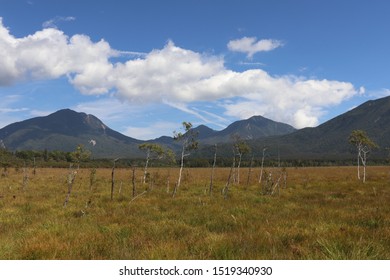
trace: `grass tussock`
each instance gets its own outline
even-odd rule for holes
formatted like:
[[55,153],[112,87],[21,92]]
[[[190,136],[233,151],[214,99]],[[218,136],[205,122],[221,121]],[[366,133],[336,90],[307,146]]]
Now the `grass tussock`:
[[[6,176],[0,178],[0,259],[390,259],[390,188],[388,167],[370,167],[368,181],[364,184],[357,180],[354,168],[344,167],[340,168],[311,168],[287,169],[288,177],[286,187],[271,195],[263,195],[255,169],[249,183],[232,184],[226,199],[221,193],[229,174],[230,169],[215,169],[213,194],[208,194],[211,169],[186,169],[180,189],[173,200],[172,193],[178,170],[174,169],[151,169],[146,185],[142,183],[142,170],[136,171],[136,198],[133,197],[132,173],[131,169],[116,169],[115,188],[111,201],[111,169],[96,169],[91,183],[92,170],[82,169],[77,172],[67,206],[63,206],[68,190],[67,179],[68,169],[38,169],[36,174],[29,174],[28,185],[23,184],[24,174],[19,170],[10,170]],[[242,169],[240,174],[244,177],[249,170]],[[273,168],[274,175],[280,171]]]

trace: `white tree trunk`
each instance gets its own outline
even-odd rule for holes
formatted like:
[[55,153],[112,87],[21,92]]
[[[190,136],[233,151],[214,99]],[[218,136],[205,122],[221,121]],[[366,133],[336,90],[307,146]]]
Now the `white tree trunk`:
[[366,179],[366,164],[367,156],[367,152],[363,150],[363,156],[361,156],[361,159],[363,167],[363,183],[365,183]]
[[144,169],[143,184],[147,183],[146,182],[146,178],[147,174],[148,165],[150,158],[150,150],[149,152],[148,150],[147,155],[145,166]]
[[359,150],[357,158],[357,172],[358,178],[360,181],[360,154],[361,154],[360,150]]
[[184,146],[183,148],[181,158],[181,164],[180,168],[178,181],[177,185],[177,189],[180,186],[181,182],[182,175],[182,171],[184,166]]

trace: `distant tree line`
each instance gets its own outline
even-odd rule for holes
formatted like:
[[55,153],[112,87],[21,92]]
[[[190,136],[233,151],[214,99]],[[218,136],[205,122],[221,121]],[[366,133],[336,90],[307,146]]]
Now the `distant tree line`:
[[[173,167],[178,166],[182,167],[184,158],[186,158],[185,167],[204,167],[209,168],[213,166],[222,167],[229,167],[234,166],[248,168],[252,166],[277,167],[305,167],[328,166],[347,166],[358,165],[358,176],[360,179],[359,166],[360,162],[363,167],[367,164],[372,165],[380,165],[389,164],[390,158],[386,156],[382,159],[372,158],[367,163],[367,157],[371,149],[378,147],[368,137],[364,131],[357,130],[352,132],[348,140],[355,147],[357,152],[351,152],[350,158],[328,159],[298,159],[296,158],[288,159],[273,155],[264,148],[265,154],[262,156],[254,154],[257,151],[251,151],[244,141],[237,136],[233,148],[233,156],[221,155],[215,153],[215,157],[211,157],[199,154],[189,155],[190,150],[196,149],[197,144],[194,140],[195,135],[190,134],[192,124],[183,122],[185,133],[176,133],[175,137],[182,146],[181,154],[175,156],[172,151],[156,144],[140,144],[139,149],[145,151],[146,158],[131,158],[133,159],[120,158],[116,163],[116,167],[143,167],[146,176],[148,167]],[[78,145],[73,152],[69,152],[53,150],[34,151],[36,150],[9,151],[4,146],[0,146],[0,168],[32,166],[43,167],[67,167],[71,164],[81,167],[96,168],[101,167],[112,168],[112,159],[91,159],[91,153],[82,145]]]
[[[0,167],[12,167],[17,166],[21,167],[25,165],[30,166],[35,162],[39,167],[67,167],[75,161],[72,156],[72,152],[56,151],[36,151],[26,150],[13,152],[5,150],[0,150]],[[335,160],[325,159],[284,159],[280,160],[267,157],[264,161],[264,167],[277,167],[281,166],[288,167],[309,167],[332,166],[349,166],[356,165],[355,157],[352,154],[350,159],[339,159]],[[206,167],[209,168],[213,166],[213,158],[191,157],[187,159],[186,166],[196,168]],[[88,159],[81,162],[79,167],[103,167],[110,168],[112,165],[112,159],[102,159]],[[118,168],[134,166],[142,167],[145,166],[146,158],[135,158],[131,159],[121,158],[117,163]],[[158,159],[151,162],[150,167],[167,167],[178,166],[180,163],[180,159],[177,159],[175,163],[168,159]],[[216,157],[216,167],[231,167],[233,162],[232,157]],[[371,159],[368,165],[380,165],[389,164],[389,159]],[[248,168],[251,163],[251,158],[247,157],[242,159],[241,167]],[[252,166],[261,166],[261,158],[253,158]]]

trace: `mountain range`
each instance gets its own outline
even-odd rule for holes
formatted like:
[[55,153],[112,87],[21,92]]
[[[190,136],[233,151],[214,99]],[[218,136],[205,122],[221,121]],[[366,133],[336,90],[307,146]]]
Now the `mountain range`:
[[378,99],[368,101],[355,108],[332,119],[314,128],[304,128],[284,136],[259,139],[251,144],[258,149],[261,147],[270,147],[274,154],[278,153],[281,157],[293,159],[299,158],[308,159],[342,159],[355,157],[355,149],[348,141],[349,136],[353,130],[364,130],[367,134],[379,147],[371,152],[371,157],[384,159],[389,157],[389,153],[386,149],[390,147],[390,96]]
[[[358,129],[365,130],[370,138],[376,142],[382,149],[378,149],[374,155],[385,158],[384,148],[390,147],[390,97],[386,97],[369,101],[314,128],[305,128],[298,130],[287,124],[276,122],[260,116],[254,116],[248,119],[234,122],[221,131],[214,130],[204,125],[192,129],[197,132],[200,149],[198,156],[211,156],[209,146],[218,144],[221,155],[230,156],[234,135],[238,135],[250,145],[255,155],[260,155],[265,146],[270,156],[276,156],[291,159],[328,159],[351,158],[353,154],[353,148],[348,142],[348,137],[352,130]],[[0,139],[8,150],[52,150],[73,151],[77,145],[82,144],[90,150],[95,158],[112,158],[116,157],[129,158],[143,157],[143,153],[138,149],[138,145],[147,142],[157,143],[178,151],[179,147],[172,137],[164,136],[148,141],[144,141],[126,136],[111,129],[95,116],[84,113],[79,113],[69,109],[63,109],[47,116],[33,118],[8,125],[0,130]]]

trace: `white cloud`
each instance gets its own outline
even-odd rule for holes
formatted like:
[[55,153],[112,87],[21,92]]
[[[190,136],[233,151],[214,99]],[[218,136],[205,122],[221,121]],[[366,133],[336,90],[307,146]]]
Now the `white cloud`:
[[139,102],[161,102],[165,100],[176,102],[189,102],[199,100],[213,100],[216,96],[210,96],[209,92],[197,91],[195,94],[194,90],[200,83],[215,77],[216,74],[224,71],[223,60],[218,57],[209,57],[192,51],[179,48],[169,41],[163,49],[151,51],[144,59],[129,60],[125,63],[117,63],[110,78],[111,86],[115,87],[119,95],[129,100]]
[[254,115],[262,115],[271,119],[288,123],[298,128],[317,125],[319,118],[323,115],[326,108],[336,105],[358,93],[351,84],[343,82],[323,80],[306,80],[291,76],[273,77],[261,70],[245,71],[246,80],[253,82],[241,85],[242,90],[245,91],[241,99],[233,103],[221,104],[226,110],[226,115],[240,118],[247,118]]
[[319,110],[313,109],[310,105],[306,107],[298,110],[294,113],[293,117],[295,125],[295,127],[299,128],[308,127],[313,127],[318,125],[318,119],[322,114],[323,113]]
[[[84,94],[97,95],[109,94],[134,105],[161,103],[166,104],[196,116],[204,121],[213,122],[206,114],[192,109],[187,105],[197,101],[211,101],[237,99],[238,101],[223,104],[225,115],[242,118],[257,114],[291,124],[298,128],[317,124],[319,118],[329,106],[336,105],[362,91],[356,90],[351,83],[337,81],[309,79],[295,76],[272,76],[260,69],[250,69],[241,73],[225,68],[223,57],[207,55],[178,47],[171,40],[161,49],[156,49],[147,54],[136,56],[124,62],[113,63],[109,59],[121,55],[121,51],[113,50],[106,41],[92,42],[88,36],[78,34],[69,38],[60,30],[48,28],[22,38],[14,38],[3,25],[0,17],[0,56],[3,60],[0,69],[0,86],[25,80],[54,79],[66,75],[72,85]],[[244,51],[250,56],[259,51],[270,50],[281,45],[280,41],[264,40],[257,41],[253,37],[229,42],[232,49]],[[93,113],[93,109],[84,110]]]
[[43,28],[57,28],[57,23],[66,21],[64,22],[72,21],[76,20],[76,18],[72,16],[65,17],[57,16],[49,20],[44,22],[42,25]]
[[[82,35],[75,35],[69,38],[61,31],[56,29],[50,28],[44,29],[33,34],[22,38],[16,38],[9,33],[8,29],[4,27],[0,17],[0,55],[3,61],[0,70],[0,85],[8,85],[19,81],[28,80],[53,79],[66,75],[76,73],[76,77],[71,81],[77,84],[78,80],[97,78],[102,79],[101,75],[107,74],[107,69],[113,66],[108,61],[108,57],[116,55],[116,52],[110,48],[109,44],[103,40],[96,43],[92,42],[88,36]],[[100,88],[96,86],[92,91],[94,93],[106,93],[105,89]]]
[[230,41],[227,46],[230,51],[232,51],[246,53],[248,58],[252,58],[254,54],[258,53],[259,52],[265,52],[273,50],[284,45],[283,44],[282,42],[278,40],[268,39],[257,40],[257,38],[255,37],[243,37],[243,38],[235,40]]

